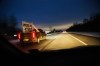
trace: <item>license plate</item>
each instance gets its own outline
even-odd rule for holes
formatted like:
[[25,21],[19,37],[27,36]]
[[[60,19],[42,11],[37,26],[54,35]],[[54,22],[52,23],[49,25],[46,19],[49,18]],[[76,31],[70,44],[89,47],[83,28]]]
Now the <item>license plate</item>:
[[25,39],[22,41],[29,41],[29,39]]

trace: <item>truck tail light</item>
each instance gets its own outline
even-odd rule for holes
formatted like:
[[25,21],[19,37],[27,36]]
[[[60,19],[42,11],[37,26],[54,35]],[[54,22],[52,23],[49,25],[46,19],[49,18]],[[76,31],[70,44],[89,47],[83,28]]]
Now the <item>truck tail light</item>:
[[20,33],[18,33],[18,39],[22,38],[21,37]]
[[35,32],[32,32],[32,38],[35,38]]

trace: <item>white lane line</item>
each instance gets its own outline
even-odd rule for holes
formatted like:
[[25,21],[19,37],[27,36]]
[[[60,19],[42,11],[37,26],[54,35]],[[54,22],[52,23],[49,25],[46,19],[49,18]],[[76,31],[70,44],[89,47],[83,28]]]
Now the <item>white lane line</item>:
[[84,42],[73,36],[69,34],[69,36],[70,36],[82,43],[82,44],[87,45],[89,45]]

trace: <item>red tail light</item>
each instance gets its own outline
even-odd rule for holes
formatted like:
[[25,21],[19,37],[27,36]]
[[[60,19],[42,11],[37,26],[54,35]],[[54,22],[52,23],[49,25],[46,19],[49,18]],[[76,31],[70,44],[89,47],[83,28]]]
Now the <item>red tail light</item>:
[[32,38],[36,37],[35,36],[35,32],[32,32]]
[[18,39],[22,38],[21,37],[20,33],[18,33]]

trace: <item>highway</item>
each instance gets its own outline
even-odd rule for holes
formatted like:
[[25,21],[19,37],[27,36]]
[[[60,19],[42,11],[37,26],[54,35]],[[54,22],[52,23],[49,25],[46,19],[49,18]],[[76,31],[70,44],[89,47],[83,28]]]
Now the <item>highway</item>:
[[76,47],[83,46],[96,45],[100,45],[100,38],[97,38],[86,36],[81,35],[72,33],[64,32],[65,33],[56,34],[47,36],[46,40],[41,41],[41,43],[37,44],[29,44],[21,45],[19,41],[18,40],[14,40],[10,41],[12,44],[22,51],[26,53],[30,53],[29,52],[28,50],[37,49],[40,51],[55,50],[66,49],[70,49]]

